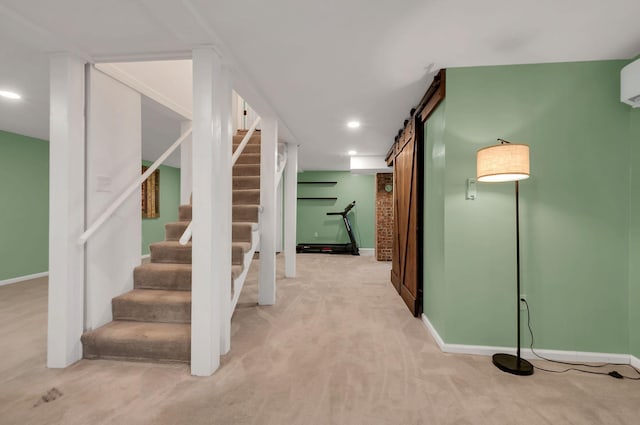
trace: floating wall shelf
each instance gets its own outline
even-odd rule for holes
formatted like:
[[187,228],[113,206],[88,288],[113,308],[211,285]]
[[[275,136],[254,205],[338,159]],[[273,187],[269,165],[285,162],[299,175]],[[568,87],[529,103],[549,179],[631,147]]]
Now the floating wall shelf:
[[301,200],[337,200],[337,197],[299,197],[296,199]]

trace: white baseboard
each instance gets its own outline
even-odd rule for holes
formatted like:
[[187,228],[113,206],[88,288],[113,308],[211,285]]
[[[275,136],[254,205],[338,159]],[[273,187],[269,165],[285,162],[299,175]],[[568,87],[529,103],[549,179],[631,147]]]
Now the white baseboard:
[[[640,366],[640,360],[627,354],[616,354],[559,350],[535,349],[536,353],[544,357],[549,358],[554,360],[576,362],[609,363],[632,364],[634,358]],[[447,353],[479,355],[490,356],[497,353],[501,353],[516,354],[516,347],[487,346],[454,344],[445,343],[429,320],[426,315],[422,314],[422,320],[428,330],[438,345],[441,351]],[[528,348],[521,348],[521,354],[522,358],[531,359],[540,359]]]
[[141,255],[141,260],[149,259],[150,258],[150,254],[143,254],[145,255]]
[[637,369],[640,369],[640,359],[632,355],[630,355],[630,364]]
[[373,248],[359,248],[360,255],[363,256],[374,256],[375,254],[375,249]]
[[422,314],[421,317],[423,322],[427,328],[427,329],[439,347],[441,351],[445,352],[449,352],[445,350],[446,346],[446,345],[441,337],[435,328],[431,323],[428,318],[425,314]]
[[34,279],[48,276],[48,271],[40,273],[39,273],[23,276],[21,276],[9,279],[4,280],[0,280],[0,286],[2,286],[20,282]]

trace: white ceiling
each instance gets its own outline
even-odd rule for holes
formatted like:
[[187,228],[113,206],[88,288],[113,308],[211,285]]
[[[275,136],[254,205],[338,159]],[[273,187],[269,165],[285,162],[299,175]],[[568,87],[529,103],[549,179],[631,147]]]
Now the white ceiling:
[[[304,169],[349,169],[347,150],[356,149],[359,155],[384,155],[410,108],[419,101],[435,71],[444,67],[632,58],[640,52],[640,0],[542,0],[525,2],[513,0],[397,0],[393,1],[333,0],[310,2],[295,0],[134,0],[0,0],[0,88],[11,88],[24,94],[22,102],[0,101],[0,129],[48,139],[48,53],[65,50],[98,62],[138,59],[187,58],[192,47],[204,44],[216,45],[236,68],[236,90],[258,109],[269,108],[278,115],[286,136],[300,145],[300,166]],[[346,129],[345,122],[355,117],[364,124],[357,132]]]

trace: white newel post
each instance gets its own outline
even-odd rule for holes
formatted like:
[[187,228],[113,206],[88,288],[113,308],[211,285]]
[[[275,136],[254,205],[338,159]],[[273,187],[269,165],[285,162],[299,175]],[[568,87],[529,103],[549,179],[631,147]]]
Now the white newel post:
[[296,277],[296,248],[297,214],[297,178],[298,146],[294,144],[287,144],[287,161],[284,178],[285,182],[284,196],[285,210],[285,231],[284,242],[285,264],[285,276],[288,278]]
[[84,230],[85,188],[85,122],[84,118],[85,98],[85,62],[70,55],[61,55],[50,58],[50,112],[49,251],[48,329],[47,340],[47,367],[60,368],[68,366],[82,357],[81,337],[84,326],[84,247],[76,242]]
[[222,327],[222,305],[228,301],[221,298],[223,286],[230,286],[231,272],[231,142],[223,139],[223,128],[226,124],[227,114],[221,111],[232,106],[225,103],[229,97],[226,93],[229,80],[222,75],[223,64],[219,54],[212,48],[204,47],[193,50],[193,203],[192,283],[191,374],[199,376],[210,376],[220,365]]
[[262,116],[261,147],[260,188],[260,200],[263,210],[260,216],[260,256],[259,289],[258,301],[260,305],[274,305],[276,300],[276,214],[276,174],[278,131],[277,121],[276,117]]
[[280,173],[278,170],[276,174],[281,174],[281,175],[276,188],[276,253],[284,252],[283,228],[284,208],[283,210],[284,187],[284,172]]
[[220,243],[224,244],[218,248],[226,249],[225,270],[226,278],[223,274],[219,293],[221,301],[219,310],[221,323],[220,334],[220,355],[227,354],[230,350],[231,318],[231,298],[232,277],[231,273],[232,251],[232,171],[233,139],[232,88],[232,77],[229,67],[223,63],[219,77],[215,79],[218,88],[216,98],[220,108],[221,124],[221,148],[222,164],[220,173],[227,177],[222,177],[215,188],[220,207],[223,207],[223,213],[220,217],[221,228],[220,233]]
[[[180,204],[184,205],[189,204],[192,191],[192,144],[192,136],[189,136],[180,146]],[[192,125],[192,121],[183,121],[181,124],[181,135]]]

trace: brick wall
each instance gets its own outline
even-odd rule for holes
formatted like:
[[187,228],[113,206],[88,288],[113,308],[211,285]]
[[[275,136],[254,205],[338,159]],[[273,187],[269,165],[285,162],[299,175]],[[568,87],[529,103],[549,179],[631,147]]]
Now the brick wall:
[[392,261],[393,224],[393,193],[385,190],[386,185],[393,185],[393,173],[377,173],[376,177],[376,259],[379,261]]

